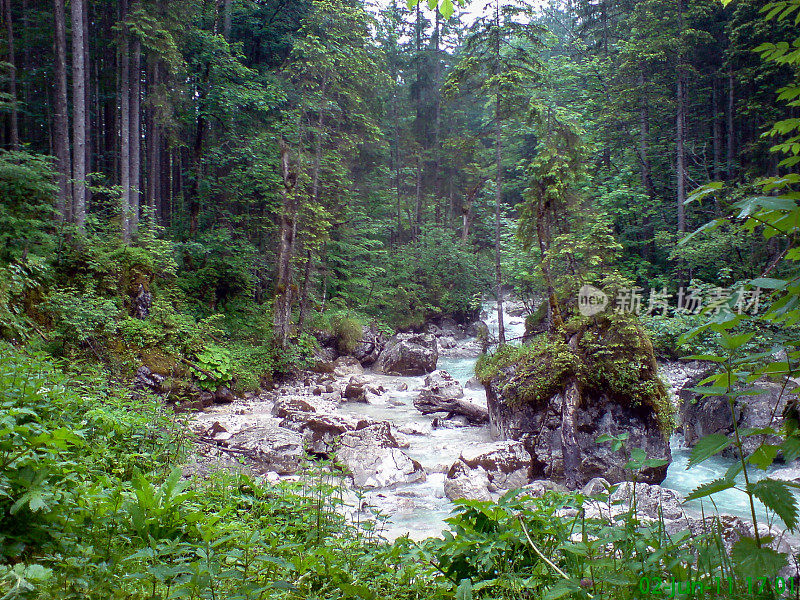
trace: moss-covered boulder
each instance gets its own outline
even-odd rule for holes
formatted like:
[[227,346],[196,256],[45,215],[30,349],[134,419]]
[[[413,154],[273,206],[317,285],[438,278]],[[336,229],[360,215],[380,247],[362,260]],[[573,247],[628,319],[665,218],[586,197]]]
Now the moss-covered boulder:
[[[539,336],[522,347],[503,347],[492,357],[482,357],[475,370],[486,389],[492,434],[497,438],[523,441],[533,457],[532,477],[563,481],[572,487],[582,486],[594,477],[601,476],[613,482],[629,479],[634,474],[624,468],[634,447],[645,451],[647,458],[665,461],[663,465],[644,467],[636,474],[640,481],[659,484],[665,478],[668,463],[671,458],[668,439],[673,417],[667,392],[657,373],[657,365],[648,336],[636,322],[622,317],[613,316],[573,321],[557,334]],[[613,451],[610,443],[596,443],[601,434],[616,437],[628,435],[623,450]]]

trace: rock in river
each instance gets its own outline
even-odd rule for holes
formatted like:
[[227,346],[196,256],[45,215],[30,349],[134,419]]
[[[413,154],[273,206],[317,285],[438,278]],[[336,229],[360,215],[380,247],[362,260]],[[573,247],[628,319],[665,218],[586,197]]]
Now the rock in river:
[[352,475],[354,486],[361,488],[382,488],[400,484],[424,481],[426,477],[425,472],[420,464],[412,459],[401,450],[397,441],[392,434],[388,423],[380,422],[361,429],[343,434],[340,439],[340,445],[336,452],[337,459],[346,466]]
[[524,487],[530,482],[531,457],[522,443],[514,441],[502,441],[474,446],[464,450],[448,472],[445,482],[445,494],[452,500],[462,498],[488,500],[492,498],[492,492],[497,492]]
[[464,392],[460,383],[452,378],[450,374],[445,371],[436,371],[425,378],[425,384],[413,402],[414,406],[423,414],[446,413],[450,415],[460,415],[466,417],[470,423],[479,424],[488,422],[488,412],[486,408],[463,399]]
[[438,344],[436,338],[429,334],[397,334],[389,340],[380,355],[374,366],[375,371],[388,374],[396,374],[409,376],[426,374],[435,370],[438,359]]

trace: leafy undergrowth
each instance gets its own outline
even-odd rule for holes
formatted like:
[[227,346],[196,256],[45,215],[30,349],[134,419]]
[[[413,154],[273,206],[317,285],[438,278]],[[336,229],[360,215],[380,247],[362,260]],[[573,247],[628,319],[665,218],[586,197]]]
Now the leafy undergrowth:
[[48,358],[2,344],[0,350],[0,598],[148,599],[312,599],[639,598],[642,578],[688,581],[733,573],[714,535],[688,545],[684,535],[669,537],[660,521],[644,526],[631,512],[611,524],[583,517],[581,495],[548,493],[543,499],[510,493],[496,503],[467,501],[458,503],[445,536],[417,544],[404,537],[390,545],[380,538],[380,522],[343,517],[343,488],[326,465],[312,465],[298,482],[271,485],[251,476],[220,471],[203,478],[185,479],[180,468],[192,446],[184,423],[152,396],[136,396],[96,374],[66,375]]

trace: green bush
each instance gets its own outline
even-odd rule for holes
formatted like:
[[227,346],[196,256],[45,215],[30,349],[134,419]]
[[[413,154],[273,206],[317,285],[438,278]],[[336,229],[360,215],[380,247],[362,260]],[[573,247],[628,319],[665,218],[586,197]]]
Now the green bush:
[[55,290],[49,294],[46,303],[47,310],[52,317],[56,336],[64,348],[74,347],[76,342],[80,344],[100,340],[113,331],[115,321],[121,315],[121,310],[113,300],[99,296],[91,291],[81,292],[74,288],[65,288]]
[[205,349],[197,354],[195,358],[196,367],[192,366],[191,371],[197,380],[200,387],[207,390],[213,390],[222,385],[229,386],[233,376],[233,369],[230,352],[229,350],[221,346],[214,344],[208,344]]
[[54,173],[51,162],[51,157],[25,152],[16,152],[1,150],[0,155],[0,242],[0,261],[6,262],[23,257],[32,251],[41,254],[50,253],[55,243],[54,225],[56,221],[55,200],[57,189],[54,183]]

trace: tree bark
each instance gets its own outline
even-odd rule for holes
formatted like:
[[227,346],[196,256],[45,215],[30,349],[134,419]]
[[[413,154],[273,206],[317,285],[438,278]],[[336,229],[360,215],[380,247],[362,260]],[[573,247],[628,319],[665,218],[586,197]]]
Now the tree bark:
[[414,237],[418,237],[421,233],[422,217],[422,158],[418,153],[416,163],[417,170],[416,175],[415,198],[415,214]]
[[[122,227],[123,241],[128,242],[131,236],[131,174],[130,167],[131,135],[130,126],[131,122],[130,109],[130,44],[128,31],[122,30],[119,57],[119,67],[120,71],[119,84],[120,124],[120,154],[119,158],[121,197]],[[127,0],[121,0],[121,19],[125,19],[127,15]]]
[[11,0],[4,0],[4,17],[6,26],[8,57],[8,61],[10,65],[9,84],[9,92],[11,100],[10,121],[10,146],[12,150],[19,150],[19,120],[17,86],[17,72],[15,54],[13,23],[13,17],[11,5]]
[[276,340],[283,348],[287,343],[291,318],[292,290],[292,272],[291,265],[296,229],[297,207],[297,196],[295,189],[297,178],[297,174],[291,166],[290,150],[285,140],[281,139],[279,143],[282,172],[283,186],[281,192],[282,198],[275,289],[275,299],[273,320],[274,334]]
[[[161,127],[157,119],[155,107],[151,105],[147,111],[146,131],[147,135],[147,202],[149,217],[152,223],[159,223],[159,208],[156,203],[160,197],[161,177],[161,152],[162,148],[161,133]],[[152,98],[159,83],[159,64],[154,57],[148,64],[148,80],[149,96]]]
[[[577,412],[581,399],[580,389],[577,381],[573,378],[562,393],[561,428],[561,440],[562,454],[565,482],[568,488],[574,489],[578,483],[581,461],[580,457],[581,451],[576,439],[577,425]],[[577,335],[573,335],[567,344],[574,352],[577,348]]]
[[442,398],[423,396],[414,399],[412,404],[423,414],[448,413],[449,416],[456,415],[460,415],[466,417],[469,422],[473,424],[480,424],[487,423],[489,419],[488,410],[484,407],[473,403],[466,399],[460,398]]
[[131,236],[135,236],[138,232],[140,216],[141,194],[141,41],[137,38],[132,41],[132,53],[130,71],[130,187]]
[[73,219],[79,230],[85,229],[86,209],[85,185],[86,177],[86,92],[85,57],[86,53],[84,23],[85,0],[71,0],[72,44],[73,130]]
[[62,222],[71,222],[72,190],[69,180],[71,175],[71,163],[69,141],[69,129],[66,52],[66,16],[64,0],[54,0],[54,11],[55,83],[54,88],[53,143],[56,159],[57,181],[58,187],[57,208]]
[[313,255],[310,249],[306,252],[306,260],[304,270],[303,284],[301,289],[300,300],[300,306],[298,320],[298,330],[302,330],[309,310],[310,300],[310,289],[311,275],[313,267]]
[[230,41],[232,24],[232,0],[223,0],[223,35],[226,40]]
[[435,207],[435,222],[440,225],[442,218],[442,213],[446,213],[446,209],[442,211],[442,202],[445,200],[441,197],[440,180],[441,146],[440,144],[441,132],[441,87],[440,83],[441,77],[440,43],[440,13],[437,5],[435,12],[434,53],[434,91],[435,95],[434,118],[434,157],[433,172]]
[[500,105],[501,99],[501,93],[499,86],[501,71],[500,36],[500,0],[495,1],[495,33],[496,37],[495,52],[495,74],[497,82],[497,88],[495,92],[495,134],[496,166],[495,215],[495,268],[496,290],[498,321],[498,344],[506,344],[503,308],[501,251],[501,213],[502,191],[502,129]]
[[468,240],[469,234],[474,217],[474,200],[480,190],[488,179],[488,177],[484,177],[479,180],[477,184],[470,189],[467,195],[466,201],[462,209],[462,222],[461,243],[466,244]]
[[734,157],[735,149],[734,112],[735,105],[734,92],[734,80],[732,68],[733,67],[729,66],[727,79],[728,85],[727,110],[727,150],[726,165],[728,178],[731,179],[735,177]]
[[[639,149],[640,159],[642,184],[654,206],[657,200],[657,196],[652,178],[652,171],[651,162],[649,156],[649,112],[648,105],[644,88],[644,75],[639,75],[639,86],[641,91],[640,112],[640,145]],[[653,236],[652,224],[649,214],[644,214],[642,218],[644,229],[644,234],[648,240],[652,240]],[[652,241],[649,241],[643,245],[642,250],[643,257],[647,258],[652,255],[654,249]]]
[[713,176],[716,181],[722,180],[723,176],[722,153],[722,123],[719,108],[719,80],[715,72],[712,78],[712,96],[711,100],[712,126],[713,150]]
[[[686,181],[685,176],[685,79],[682,50],[679,50],[677,69],[677,85],[676,98],[677,102],[676,117],[676,152],[677,204],[677,227],[679,234],[686,231],[685,207],[686,193],[685,185]],[[680,43],[682,43],[683,31],[683,0],[678,0],[679,27]]]
[[[91,63],[90,65],[91,51],[89,19],[90,0],[84,0],[84,4],[82,13],[84,36],[84,66],[85,116],[85,171],[87,179],[92,171],[92,161],[93,149],[92,136],[93,132],[92,123]],[[84,191],[85,207],[85,214],[89,211],[91,204],[92,193],[87,184]]]

